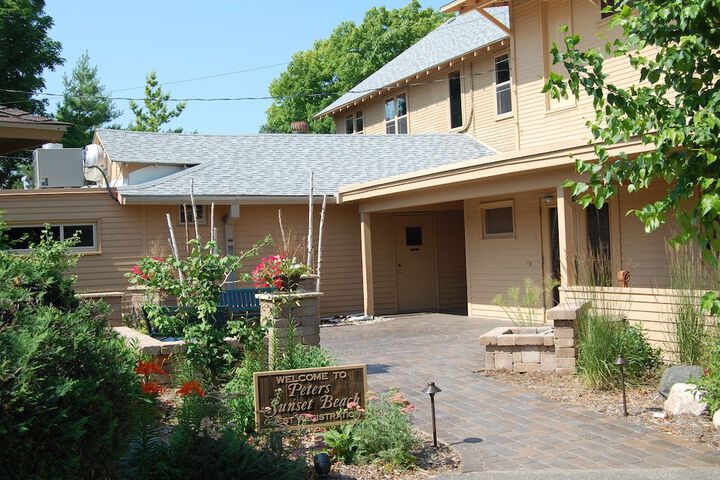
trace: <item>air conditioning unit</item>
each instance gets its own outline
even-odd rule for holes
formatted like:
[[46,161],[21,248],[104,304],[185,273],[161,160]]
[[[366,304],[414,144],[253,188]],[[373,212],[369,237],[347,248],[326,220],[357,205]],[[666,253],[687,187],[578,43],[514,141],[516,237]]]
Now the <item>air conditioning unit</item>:
[[85,185],[85,181],[83,173],[83,149],[79,148],[59,148],[54,144],[50,144],[54,147],[37,149],[33,152],[34,172],[34,184],[36,189],[49,188],[74,187],[81,187]]

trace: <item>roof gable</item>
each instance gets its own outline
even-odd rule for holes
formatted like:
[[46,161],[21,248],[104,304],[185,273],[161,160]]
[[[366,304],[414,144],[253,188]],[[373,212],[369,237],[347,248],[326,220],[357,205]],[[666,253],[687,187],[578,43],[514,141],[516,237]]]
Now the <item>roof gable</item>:
[[[323,116],[338,108],[413,75],[430,69],[508,37],[507,33],[476,11],[471,11],[465,14],[451,18],[414,44],[317,114],[315,118]],[[507,7],[493,7],[486,10],[505,25],[509,27],[509,13]]]

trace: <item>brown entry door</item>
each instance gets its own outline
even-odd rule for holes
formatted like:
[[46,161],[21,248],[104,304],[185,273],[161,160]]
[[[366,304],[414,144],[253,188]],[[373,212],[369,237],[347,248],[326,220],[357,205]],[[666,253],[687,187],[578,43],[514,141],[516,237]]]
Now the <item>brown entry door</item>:
[[398,297],[398,311],[403,312],[436,311],[438,306],[437,266],[434,220],[433,214],[418,214],[414,215],[397,215],[396,220],[396,264]]

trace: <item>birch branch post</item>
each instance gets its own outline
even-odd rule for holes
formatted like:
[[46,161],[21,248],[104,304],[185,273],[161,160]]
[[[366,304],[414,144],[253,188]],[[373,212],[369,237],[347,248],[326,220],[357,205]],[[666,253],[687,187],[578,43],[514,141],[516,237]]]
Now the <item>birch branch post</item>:
[[320,292],[321,284],[321,276],[322,254],[323,234],[326,209],[327,201],[327,196],[325,193],[323,196],[320,218],[318,236],[317,258],[316,283],[316,291]]
[[314,184],[314,173],[311,169],[310,174],[310,185],[308,199],[308,226],[307,249],[307,261],[306,263],[312,271],[314,265],[313,252],[313,206]]

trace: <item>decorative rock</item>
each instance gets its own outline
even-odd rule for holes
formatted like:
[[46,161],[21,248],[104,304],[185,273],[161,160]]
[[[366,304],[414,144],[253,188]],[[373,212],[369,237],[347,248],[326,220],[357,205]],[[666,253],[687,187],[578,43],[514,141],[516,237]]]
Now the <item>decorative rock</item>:
[[720,431],[720,410],[717,410],[713,416],[713,423],[716,429],[716,430]]
[[696,390],[696,385],[685,383],[675,383],[672,387],[663,408],[669,415],[673,416],[683,414],[691,414],[697,416],[703,415],[707,410],[707,404],[702,401],[703,392]]
[[679,365],[667,368],[662,376],[659,387],[659,392],[663,397],[667,398],[672,386],[678,383],[688,383],[693,378],[699,378],[703,376],[703,372],[702,368],[698,366]]

